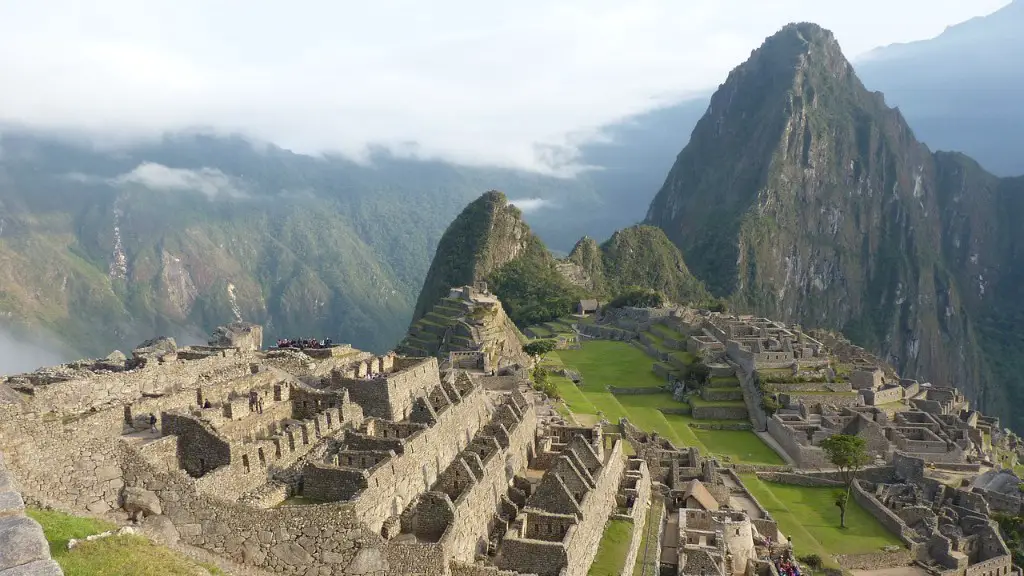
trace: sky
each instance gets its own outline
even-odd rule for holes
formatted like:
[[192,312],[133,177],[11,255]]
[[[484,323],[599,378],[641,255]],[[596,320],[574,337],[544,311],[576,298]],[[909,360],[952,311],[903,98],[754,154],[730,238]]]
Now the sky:
[[880,45],[933,37],[952,24],[997,10],[1009,0],[714,0],[520,0],[516,2],[481,2],[477,0],[293,0],[289,2],[262,0],[49,0],[38,2],[0,0],[0,121],[41,128],[84,131],[114,141],[155,136],[165,131],[200,128],[243,134],[304,153],[334,152],[364,158],[367,145],[383,145],[406,154],[471,163],[549,171],[551,150],[567,151],[605,124],[716,86],[766,38],[790,21],[812,21],[832,30],[851,59]]

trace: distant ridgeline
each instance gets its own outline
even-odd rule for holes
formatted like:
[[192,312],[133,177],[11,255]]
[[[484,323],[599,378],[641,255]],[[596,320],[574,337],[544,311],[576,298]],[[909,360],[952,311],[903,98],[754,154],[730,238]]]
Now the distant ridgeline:
[[680,252],[659,229],[651,226],[635,226],[617,232],[601,246],[587,236],[578,242],[566,260],[556,260],[523,220],[520,212],[501,192],[489,191],[467,206],[448,228],[441,239],[418,299],[410,335],[404,342],[420,350],[433,333],[456,308],[449,297],[451,287],[471,286],[484,281],[501,301],[508,316],[521,328],[570,314],[581,299],[595,299],[606,302],[631,287],[640,287],[662,292],[669,300],[686,303],[704,303],[710,299],[708,291],[688,270]]
[[919,142],[899,111],[888,107],[882,94],[866,91],[831,33],[813,24],[791,24],[768,40],[722,84],[650,208],[646,222],[658,227],[684,252],[691,270],[716,296],[729,298],[734,308],[812,327],[842,330],[851,340],[880,355],[910,377],[961,388],[979,407],[1021,430],[1024,416],[1010,409],[1024,400],[1024,338],[1016,328],[1024,317],[1022,282],[1024,229],[1017,223],[1024,210],[1024,178],[996,178],[965,155],[931,151]]

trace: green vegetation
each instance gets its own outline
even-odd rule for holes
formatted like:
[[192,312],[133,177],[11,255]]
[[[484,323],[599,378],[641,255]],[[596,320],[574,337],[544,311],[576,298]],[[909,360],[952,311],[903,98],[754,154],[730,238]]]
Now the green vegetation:
[[546,354],[554,350],[556,346],[556,342],[551,339],[537,339],[539,340],[534,340],[523,346],[524,352],[534,357],[541,358]]
[[[623,295],[636,291],[637,286],[648,289],[651,295],[658,293],[676,303],[702,303],[709,300],[710,296],[703,284],[690,273],[683,259],[683,255],[662,230],[652,226],[640,225],[620,230],[614,233],[610,239],[600,247],[603,255],[604,275],[611,295]],[[629,306],[652,306],[658,304],[621,304]]]
[[834,434],[821,442],[820,446],[826,454],[830,463],[837,467],[845,485],[845,490],[837,492],[834,496],[834,505],[840,508],[840,526],[845,528],[846,515],[853,483],[860,469],[871,461],[867,452],[865,439],[859,436],[842,434]]
[[992,516],[997,522],[1003,537],[1011,551],[1014,565],[1021,565],[1024,561],[1024,516],[1016,516],[997,513]]
[[608,520],[599,545],[598,552],[588,572],[588,576],[619,576],[622,572],[632,536],[633,524],[623,520]]
[[[68,541],[114,529],[114,525],[101,521],[71,516],[55,511],[29,508],[27,514],[41,524],[50,546],[51,555],[60,565],[66,576],[193,576],[199,573],[199,565],[166,548],[154,544],[144,537],[133,535],[113,536],[90,542],[83,542],[71,550],[66,549]],[[202,568],[215,575],[224,574],[214,566],[202,565]]]
[[656,290],[635,286],[631,286],[626,288],[623,292],[619,294],[606,305],[610,308],[635,307],[659,307],[663,305],[667,302],[666,296],[661,292]]
[[623,388],[656,388],[665,383],[651,371],[653,360],[640,348],[624,342],[593,340],[585,342],[580,350],[558,350],[547,355],[545,364],[549,366],[565,366],[579,371],[583,379],[583,386],[578,386],[566,378],[549,374],[547,379],[555,385],[568,408],[576,415],[602,415],[613,423],[624,417],[642,429],[658,432],[679,447],[694,446],[706,453],[727,456],[735,462],[781,465],[784,461],[751,431],[700,430],[690,426],[695,420],[687,414],[667,414],[658,409],[688,410],[688,404],[673,400],[671,393],[616,395],[607,390],[608,385]]
[[488,279],[491,290],[499,297],[509,317],[519,326],[526,326],[555,320],[571,313],[575,304],[586,295],[583,290],[569,283],[556,268],[554,260],[538,238],[530,237],[525,250],[520,256],[497,269]]
[[804,487],[764,482],[754,474],[741,474],[744,484],[757,499],[773,516],[786,536],[793,538],[797,555],[818,554],[827,566],[835,567],[834,555],[879,552],[885,546],[903,546],[898,537],[891,533],[855,501],[851,501],[848,506],[848,526],[844,528],[836,526],[832,511],[834,507],[834,489],[826,487]]

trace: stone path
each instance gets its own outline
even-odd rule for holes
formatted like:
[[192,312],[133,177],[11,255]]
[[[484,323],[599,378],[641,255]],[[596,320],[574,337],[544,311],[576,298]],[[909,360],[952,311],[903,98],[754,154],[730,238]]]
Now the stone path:
[[21,495],[15,491],[12,481],[5,468],[2,454],[0,454],[0,576],[62,576],[62,571],[55,561],[50,558],[49,547],[40,525],[24,514],[25,508]]

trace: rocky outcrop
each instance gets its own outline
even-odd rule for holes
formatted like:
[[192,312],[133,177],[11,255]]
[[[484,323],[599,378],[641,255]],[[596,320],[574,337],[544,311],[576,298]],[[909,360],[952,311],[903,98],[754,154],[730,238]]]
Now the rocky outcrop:
[[813,24],[793,24],[771,37],[721,85],[648,212],[647,221],[661,228],[686,256],[690,269],[718,296],[729,296],[737,308],[807,326],[842,330],[851,340],[878,354],[907,375],[945,385],[958,385],[987,411],[1010,418],[1008,399],[1024,398],[1024,390],[1002,388],[1024,364],[1024,357],[1014,348],[1013,319],[1024,315],[1024,305],[1019,297],[1020,244],[1024,237],[1009,215],[1021,213],[1024,179],[997,180],[963,155],[931,152],[917,140],[898,110],[888,108],[881,94],[866,91],[831,33]]
[[21,495],[15,491],[11,478],[4,465],[3,455],[0,453],[0,576],[58,576],[62,574],[60,567],[50,557],[48,543],[39,524],[24,515],[25,507]]

